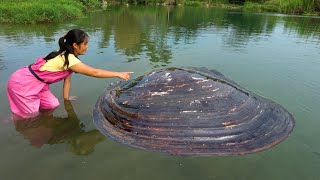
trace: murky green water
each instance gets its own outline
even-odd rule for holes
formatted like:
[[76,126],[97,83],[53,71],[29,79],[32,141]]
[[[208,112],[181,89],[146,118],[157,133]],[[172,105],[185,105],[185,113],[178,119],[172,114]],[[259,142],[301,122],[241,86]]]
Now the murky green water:
[[[160,8],[120,7],[92,13],[89,17],[72,22],[52,25],[1,25],[0,32],[0,163],[0,179],[10,180],[25,179],[44,179],[49,180],[62,179],[120,179],[160,179],[184,179],[263,180],[276,179],[313,180],[320,179],[320,129],[320,18],[289,16],[274,14],[251,14],[199,8]],[[291,112],[296,117],[296,126],[292,134],[284,141],[278,145],[265,151],[245,156],[215,157],[182,157],[170,156],[130,148],[107,139],[96,130],[92,122],[92,110],[97,99],[107,85],[118,79],[96,79],[77,74],[73,76],[71,95],[79,96],[78,100],[64,106],[62,99],[62,83],[52,84],[51,89],[60,100],[61,105],[58,109],[37,121],[26,121],[14,124],[10,117],[10,111],[6,95],[6,83],[11,73],[20,67],[31,64],[39,56],[44,56],[51,51],[58,48],[57,44],[58,38],[72,28],[81,28],[88,32],[90,39],[88,53],[81,57],[82,61],[92,66],[118,71],[135,71],[134,78],[155,68],[177,66],[188,66],[205,67],[218,70],[245,88],[279,103]]]

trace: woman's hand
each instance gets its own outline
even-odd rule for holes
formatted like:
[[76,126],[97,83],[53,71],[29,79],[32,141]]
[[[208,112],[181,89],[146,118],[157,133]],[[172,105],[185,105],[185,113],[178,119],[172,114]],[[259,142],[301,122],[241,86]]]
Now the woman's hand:
[[63,99],[71,101],[74,100],[75,100],[79,97],[75,96],[70,96]]
[[129,80],[130,78],[130,74],[135,73],[133,72],[117,72],[117,77],[118,77],[125,80]]

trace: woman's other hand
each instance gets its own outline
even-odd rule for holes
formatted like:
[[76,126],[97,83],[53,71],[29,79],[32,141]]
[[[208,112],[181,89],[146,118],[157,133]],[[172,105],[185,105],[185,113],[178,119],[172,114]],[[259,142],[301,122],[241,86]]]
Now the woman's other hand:
[[78,97],[76,96],[70,96],[64,99],[67,100],[72,101],[73,100],[77,100]]

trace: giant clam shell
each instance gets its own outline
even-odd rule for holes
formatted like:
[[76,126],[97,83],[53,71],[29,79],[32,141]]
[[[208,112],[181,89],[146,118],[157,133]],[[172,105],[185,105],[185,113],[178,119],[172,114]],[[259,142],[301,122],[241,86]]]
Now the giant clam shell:
[[118,142],[142,149],[157,151],[174,155],[239,155],[261,151],[276,145],[287,137],[294,128],[294,118],[289,112],[278,104],[244,89],[234,82],[228,79],[217,71],[203,68],[167,68],[157,70],[127,82],[120,82],[110,85],[96,103],[93,114],[94,122],[97,128],[105,135]]

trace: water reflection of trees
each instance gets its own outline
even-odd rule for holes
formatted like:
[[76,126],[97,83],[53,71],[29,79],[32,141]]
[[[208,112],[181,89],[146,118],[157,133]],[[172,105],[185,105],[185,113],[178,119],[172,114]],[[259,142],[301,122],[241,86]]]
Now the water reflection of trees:
[[51,25],[48,29],[48,25],[42,24],[39,24],[35,25],[1,25],[0,35],[6,35],[1,37],[8,44],[12,43],[19,47],[20,46],[24,46],[28,45],[33,42],[36,38],[43,37],[44,42],[52,42],[57,41],[53,38],[57,30],[58,29],[62,28],[57,25]]
[[[75,22],[76,27],[84,28],[90,35],[99,32],[101,37],[98,41],[100,49],[108,47],[113,39],[115,49],[128,57],[128,62],[137,61],[144,56],[153,64],[160,65],[166,65],[170,63],[173,56],[174,46],[178,44],[192,44],[203,32],[212,31],[216,34],[222,34],[224,45],[232,50],[244,47],[251,41],[259,41],[271,34],[279,23],[284,24],[285,31],[292,32],[304,37],[320,39],[320,18],[318,18],[272,15],[264,14],[255,14],[236,12],[228,12],[221,10],[207,8],[175,7],[145,7],[135,6],[125,7],[118,6],[114,7],[109,7],[104,11],[97,12],[90,14],[87,19],[81,19]],[[26,44],[33,40],[31,37],[43,37],[45,41],[51,42],[56,40],[52,38],[58,31],[62,33],[74,27],[74,25],[66,24],[60,25],[47,25],[9,26],[1,29],[0,34],[8,35],[6,41],[13,41],[17,44]]]
[[296,16],[294,17],[283,17],[284,26],[284,30],[288,32],[293,32],[297,34],[302,37],[307,38],[312,38],[319,39],[320,37],[320,20],[319,18],[315,18],[303,17]]
[[277,21],[277,17],[273,16],[262,16],[243,13],[227,13],[226,18],[228,22],[228,31],[223,33],[223,37],[224,45],[227,47],[233,48],[233,50],[238,48],[242,48],[246,46],[249,42],[253,41],[257,42],[263,39],[273,32]]
[[105,36],[100,43],[100,47],[104,47],[111,38],[111,34],[113,34],[114,44],[116,50],[121,52],[128,57],[129,62],[138,60],[140,56],[145,56],[150,62],[164,64],[169,64],[172,57],[171,48],[168,43],[167,32],[167,26],[158,26],[156,23],[164,24],[163,23],[167,18],[161,15],[166,11],[166,9],[152,8],[148,10],[145,8],[136,8],[132,10],[125,7],[117,7],[111,11],[113,12],[107,11],[99,16],[92,15],[91,19],[95,26],[102,27],[103,31],[105,31]]
[[250,42],[264,40],[273,32],[278,24],[285,22],[285,28],[295,32],[302,36],[306,36],[319,37],[320,19],[260,14],[255,14],[236,12],[226,12],[222,10],[217,10],[205,8],[191,8],[179,7],[175,8],[165,7],[159,7],[143,8],[138,6],[136,7],[117,7],[116,10],[110,9],[104,13],[101,13],[97,16],[93,14],[91,22],[95,18],[99,17],[102,19],[94,26],[101,26],[106,35],[101,44],[105,44],[110,41],[110,34],[114,34],[115,46],[117,50],[121,51],[128,56],[129,61],[135,61],[139,59],[135,56],[144,55],[148,58],[150,62],[157,63],[168,64],[171,62],[173,46],[179,44],[191,44],[203,31],[216,31],[213,33],[218,33],[222,34],[224,46],[232,49],[245,47]]
[[96,129],[88,131],[84,131],[84,125],[80,121],[74,111],[72,105],[70,101],[65,101],[64,103],[67,113],[67,117],[57,117],[53,116],[52,112],[43,112],[38,116],[33,118],[25,119],[21,119],[17,116],[15,116],[14,121],[16,129],[19,132],[29,141],[32,146],[39,148],[46,144],[52,145],[55,144],[64,143],[68,145],[68,149],[75,154],[80,155],[86,155],[94,151],[95,145],[104,140],[104,136]]

